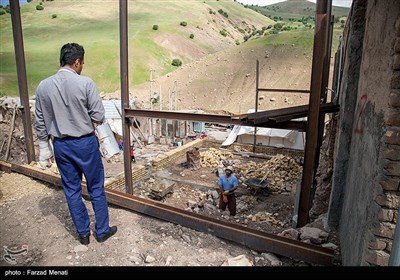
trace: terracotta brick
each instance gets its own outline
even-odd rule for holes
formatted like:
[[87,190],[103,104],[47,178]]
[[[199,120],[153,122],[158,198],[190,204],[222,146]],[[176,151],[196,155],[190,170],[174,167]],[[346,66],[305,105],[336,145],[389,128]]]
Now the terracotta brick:
[[390,193],[388,192],[377,196],[375,200],[380,206],[383,206],[392,209],[397,209],[399,206],[400,200],[400,196],[395,194],[396,193]]
[[390,209],[381,208],[379,212],[378,213],[378,217],[379,221],[385,221],[389,222],[393,221],[394,214],[394,210]]
[[383,190],[389,190],[395,191],[399,189],[400,187],[400,179],[398,178],[386,178],[380,182],[380,184]]
[[393,129],[386,131],[385,136],[385,143],[388,144],[400,145],[400,131],[395,130]]
[[395,227],[396,225],[392,223],[386,222],[381,222],[376,226],[371,229],[371,232],[375,235],[381,237],[389,238],[392,239],[394,235]]
[[396,108],[400,107],[400,90],[392,90],[389,97],[389,105],[394,108]]
[[369,249],[376,250],[384,250],[386,247],[387,246],[385,241],[381,239],[377,239],[376,237],[376,239],[369,242],[368,247]]
[[387,266],[389,262],[390,255],[387,253],[381,250],[375,251],[377,250],[367,250],[366,257],[365,255],[365,260],[369,263],[373,265],[382,266]]
[[384,166],[385,171],[386,169],[385,175],[394,176],[400,176],[400,162],[398,161],[387,161]]
[[394,71],[393,74],[391,81],[391,88],[394,89],[399,89],[400,87],[400,71]]
[[396,161],[400,161],[400,146],[392,146],[388,148],[384,151],[384,158],[389,160]]
[[400,53],[398,53],[394,55],[393,60],[393,70],[400,70]]

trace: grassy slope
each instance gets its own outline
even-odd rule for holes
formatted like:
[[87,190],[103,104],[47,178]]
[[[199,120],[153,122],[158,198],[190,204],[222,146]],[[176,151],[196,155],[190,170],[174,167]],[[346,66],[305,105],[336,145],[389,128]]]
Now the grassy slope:
[[[261,7],[253,6],[254,10],[258,10],[263,14],[269,16],[270,14],[272,19],[275,16],[281,16],[284,20],[288,20],[290,18],[300,19],[304,16],[310,16],[314,17],[315,13],[316,5],[312,3],[305,0],[289,0],[284,2],[283,2]],[[332,6],[332,14],[336,17],[346,17],[348,13],[350,8]]]
[[[260,60],[260,87],[277,88],[308,89],[310,80],[311,68],[313,30],[295,30],[297,31],[284,32],[274,35],[268,35],[246,42],[236,47],[218,52],[193,63],[185,65],[173,72],[168,76],[160,77],[157,81],[162,87],[164,108],[168,108],[168,91],[173,88],[173,82],[177,80],[178,88],[178,108],[193,109],[224,110],[236,113],[245,113],[249,108],[254,108],[255,86],[255,72],[256,60]],[[147,100],[149,83],[131,89],[140,100]],[[260,103],[260,109],[274,108],[275,104],[269,103],[269,95],[262,93],[266,98]],[[308,96],[303,94],[294,97],[295,94],[289,94],[291,102],[295,98],[299,103],[304,104],[308,101]],[[286,106],[293,106],[294,103],[287,103]],[[286,97],[283,93],[278,99]]]
[[[50,2],[44,1],[44,11],[36,11],[35,7],[39,1],[35,0],[29,4],[21,6],[22,21],[29,93],[33,94],[38,82],[58,69],[59,49],[66,42],[77,42],[83,45],[86,51],[84,74],[92,77],[96,82],[100,91],[110,92],[119,89],[119,38],[118,1],[76,0],[57,0]],[[149,68],[158,68],[161,74],[165,74],[175,69],[170,65],[172,58],[180,58],[185,62],[190,62],[187,57],[180,56],[179,52],[174,52],[166,49],[154,42],[154,37],[162,35],[166,37],[176,35],[184,40],[188,40],[186,30],[179,26],[180,21],[187,21],[189,26],[197,26],[207,30],[209,36],[215,40],[226,40],[219,48],[234,46],[234,40],[242,37],[241,33],[236,30],[234,26],[241,23],[242,18],[246,20],[250,26],[264,26],[271,23],[270,20],[232,1],[208,1],[189,0],[185,1],[129,1],[129,65],[130,83],[139,84],[148,80]],[[17,95],[17,81],[10,15],[6,14],[0,17],[0,91],[8,95]],[[211,53],[217,51],[216,47],[210,47],[207,43],[196,41],[196,37],[190,44],[195,44],[207,53]],[[229,21],[218,14],[211,16],[207,9],[212,9],[216,11],[221,8],[229,13]],[[231,29],[232,38],[222,38],[218,31],[225,27]],[[160,25],[158,31],[151,30],[154,24]],[[52,15],[58,16],[52,20]]]

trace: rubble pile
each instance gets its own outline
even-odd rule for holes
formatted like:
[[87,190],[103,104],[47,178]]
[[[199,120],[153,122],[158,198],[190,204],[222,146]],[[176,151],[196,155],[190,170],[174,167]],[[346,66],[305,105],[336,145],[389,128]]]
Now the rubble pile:
[[200,163],[202,167],[217,167],[221,166],[221,162],[233,158],[233,154],[231,152],[227,151],[220,150],[213,148],[211,148],[208,150],[200,153],[201,157],[201,161]]
[[253,178],[262,179],[265,175],[268,182],[269,189],[273,192],[278,192],[287,191],[287,183],[291,182],[296,181],[301,178],[302,168],[293,158],[279,154],[273,157],[269,160],[265,162],[261,163],[250,162],[248,163],[241,163],[235,164],[235,174],[238,176],[240,183],[244,184],[247,179]]

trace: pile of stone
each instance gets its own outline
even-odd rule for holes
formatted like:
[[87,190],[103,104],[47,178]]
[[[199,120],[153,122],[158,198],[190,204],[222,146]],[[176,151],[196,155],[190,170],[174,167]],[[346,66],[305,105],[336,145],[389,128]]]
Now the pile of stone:
[[235,164],[235,172],[239,179],[240,183],[245,184],[246,179],[255,178],[260,179],[265,178],[268,182],[268,188],[273,192],[278,192],[287,191],[287,183],[299,180],[301,177],[302,172],[302,168],[293,158],[279,154],[274,156],[269,160],[265,162],[261,163],[250,162],[248,163],[241,163]]
[[253,215],[248,215],[246,218],[254,222],[267,222],[272,225],[282,227],[286,226],[285,225],[285,223],[276,219],[272,213],[266,212],[259,212]]
[[233,158],[233,154],[232,153],[228,151],[220,150],[213,148],[211,148],[208,150],[200,153],[201,157],[201,161],[200,163],[202,167],[216,167],[223,166],[222,162],[227,160]]

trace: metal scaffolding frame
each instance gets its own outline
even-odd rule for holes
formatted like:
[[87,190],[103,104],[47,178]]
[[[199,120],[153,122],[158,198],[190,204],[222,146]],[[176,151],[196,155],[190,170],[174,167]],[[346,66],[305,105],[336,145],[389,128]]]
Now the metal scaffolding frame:
[[[276,111],[274,116],[270,111],[258,112],[252,115],[226,116],[206,114],[194,114],[165,111],[135,110],[129,108],[128,42],[128,0],[119,0],[120,28],[120,53],[121,99],[123,126],[124,158],[125,190],[127,194],[119,193],[111,194],[109,190],[107,194],[111,202],[146,214],[165,219],[193,228],[198,229],[197,224],[202,221],[208,227],[210,223],[204,222],[210,218],[202,217],[196,217],[196,222],[190,219],[185,211],[168,212],[165,207],[160,207],[161,211],[151,212],[145,211],[147,201],[132,200],[132,169],[129,152],[130,136],[130,119],[139,116],[154,118],[158,118],[201,121],[219,123],[236,124],[257,127],[264,127],[294,129],[307,132],[304,165],[298,203],[295,208],[298,214],[297,227],[305,225],[308,221],[309,210],[312,198],[311,193],[316,165],[316,156],[320,148],[318,141],[320,130],[319,124],[325,113],[337,111],[338,108],[333,105],[321,105],[321,97],[324,97],[324,90],[327,86],[328,79],[329,59],[330,48],[329,35],[331,31],[330,20],[331,0],[317,0],[316,23],[314,37],[311,83],[309,103],[306,107],[281,109]],[[10,5],[13,27],[14,40],[20,96],[23,107],[23,118],[26,148],[29,162],[35,159],[29,107],[22,33],[20,11],[18,0],[10,0]],[[309,258],[308,251],[303,251],[298,243],[282,242],[278,236],[268,236],[270,241],[249,239],[260,248],[288,256],[320,263],[329,263],[333,256],[332,251],[324,251],[325,257],[318,256]],[[233,231],[225,232],[222,237],[239,242],[247,236],[251,235],[253,230],[246,228],[236,233],[235,238],[229,236]],[[293,117],[298,119],[299,115],[308,117],[307,122],[292,121]],[[278,89],[257,89],[261,91],[283,91]],[[307,93],[307,90],[293,90],[293,92]],[[313,248],[309,251],[320,249]]]

